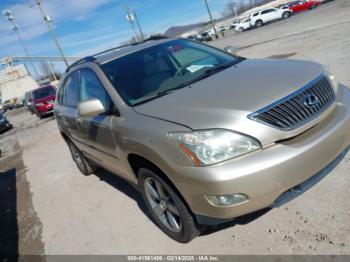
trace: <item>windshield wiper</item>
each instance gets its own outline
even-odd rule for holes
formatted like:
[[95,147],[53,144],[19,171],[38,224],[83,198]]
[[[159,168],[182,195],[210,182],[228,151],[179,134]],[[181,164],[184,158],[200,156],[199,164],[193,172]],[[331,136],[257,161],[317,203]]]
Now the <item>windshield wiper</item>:
[[209,75],[211,75],[218,72],[230,67],[238,63],[236,62],[238,61],[232,61],[230,62],[216,66],[217,67],[210,68],[206,70],[205,70],[204,74]]

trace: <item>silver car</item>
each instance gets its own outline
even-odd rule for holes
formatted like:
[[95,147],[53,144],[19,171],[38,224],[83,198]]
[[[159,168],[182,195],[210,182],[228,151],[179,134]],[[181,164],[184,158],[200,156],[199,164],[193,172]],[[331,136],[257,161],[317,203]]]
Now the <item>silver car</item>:
[[348,148],[350,137],[350,92],[348,88],[336,82],[323,66],[316,63],[296,60],[246,59],[212,47],[188,40],[159,38],[133,45],[116,48],[82,59],[69,67],[61,82],[57,94],[55,113],[60,132],[68,144],[77,167],[85,176],[93,173],[97,167],[102,167],[136,185],[139,189],[154,221],[168,236],[180,242],[189,242],[200,233],[201,225],[215,225],[264,208],[279,206],[305,191],[329,172],[330,168],[336,165]]

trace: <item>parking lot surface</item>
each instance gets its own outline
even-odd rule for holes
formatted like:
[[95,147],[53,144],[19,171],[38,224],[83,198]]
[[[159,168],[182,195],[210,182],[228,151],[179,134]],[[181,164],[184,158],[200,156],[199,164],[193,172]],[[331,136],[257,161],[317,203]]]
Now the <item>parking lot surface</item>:
[[[350,154],[346,155],[340,164],[326,177],[314,187],[299,197],[279,208],[246,216],[228,224],[206,230],[200,237],[187,244],[180,244],[170,239],[150,220],[140,195],[134,188],[119,178],[101,170],[88,178],[81,175],[71,159],[68,148],[61,137],[53,117],[40,120],[23,109],[6,114],[15,127],[10,131],[0,135],[0,146],[3,155],[0,159],[0,181],[5,181],[7,186],[0,187],[0,195],[8,194],[7,207],[1,207],[1,216],[11,221],[11,227],[0,230],[0,246],[10,249],[16,249],[22,254],[234,254],[350,254]],[[267,25],[261,28],[234,35],[212,43],[220,48],[231,44],[239,49],[238,54],[250,58],[284,58],[312,60],[327,65],[341,83],[350,86],[350,33],[350,1],[338,0],[324,5],[312,11],[296,15],[289,19]]]

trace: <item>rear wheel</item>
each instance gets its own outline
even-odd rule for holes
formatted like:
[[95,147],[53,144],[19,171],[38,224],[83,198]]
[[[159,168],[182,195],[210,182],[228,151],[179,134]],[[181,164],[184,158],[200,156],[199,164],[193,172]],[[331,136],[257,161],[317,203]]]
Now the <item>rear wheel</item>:
[[198,236],[199,230],[190,212],[186,206],[169,184],[156,173],[146,168],[141,168],[138,174],[138,178],[141,191],[144,201],[153,219],[163,232],[173,239],[179,242],[184,243],[190,242],[193,239]]
[[244,31],[244,28],[242,27],[241,26],[238,30],[240,33]]
[[282,19],[286,19],[290,17],[291,16],[290,12],[284,12],[282,16]]
[[260,27],[264,25],[262,24],[264,24],[262,20],[257,20],[259,21],[256,21],[255,25],[256,27]]
[[91,175],[95,170],[95,169],[87,160],[79,150],[72,142],[68,141],[68,145],[74,161],[76,165],[82,174],[86,176]]

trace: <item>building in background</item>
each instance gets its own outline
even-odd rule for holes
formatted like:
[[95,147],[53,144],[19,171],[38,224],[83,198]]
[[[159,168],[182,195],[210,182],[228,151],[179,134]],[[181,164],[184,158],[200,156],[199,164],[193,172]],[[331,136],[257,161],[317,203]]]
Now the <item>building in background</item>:
[[11,65],[11,63],[5,63],[5,69],[0,70],[0,107],[6,101],[13,99],[18,99],[25,96],[23,95],[28,91],[34,90],[39,87],[38,83],[31,77],[27,69],[24,64],[16,65]]

